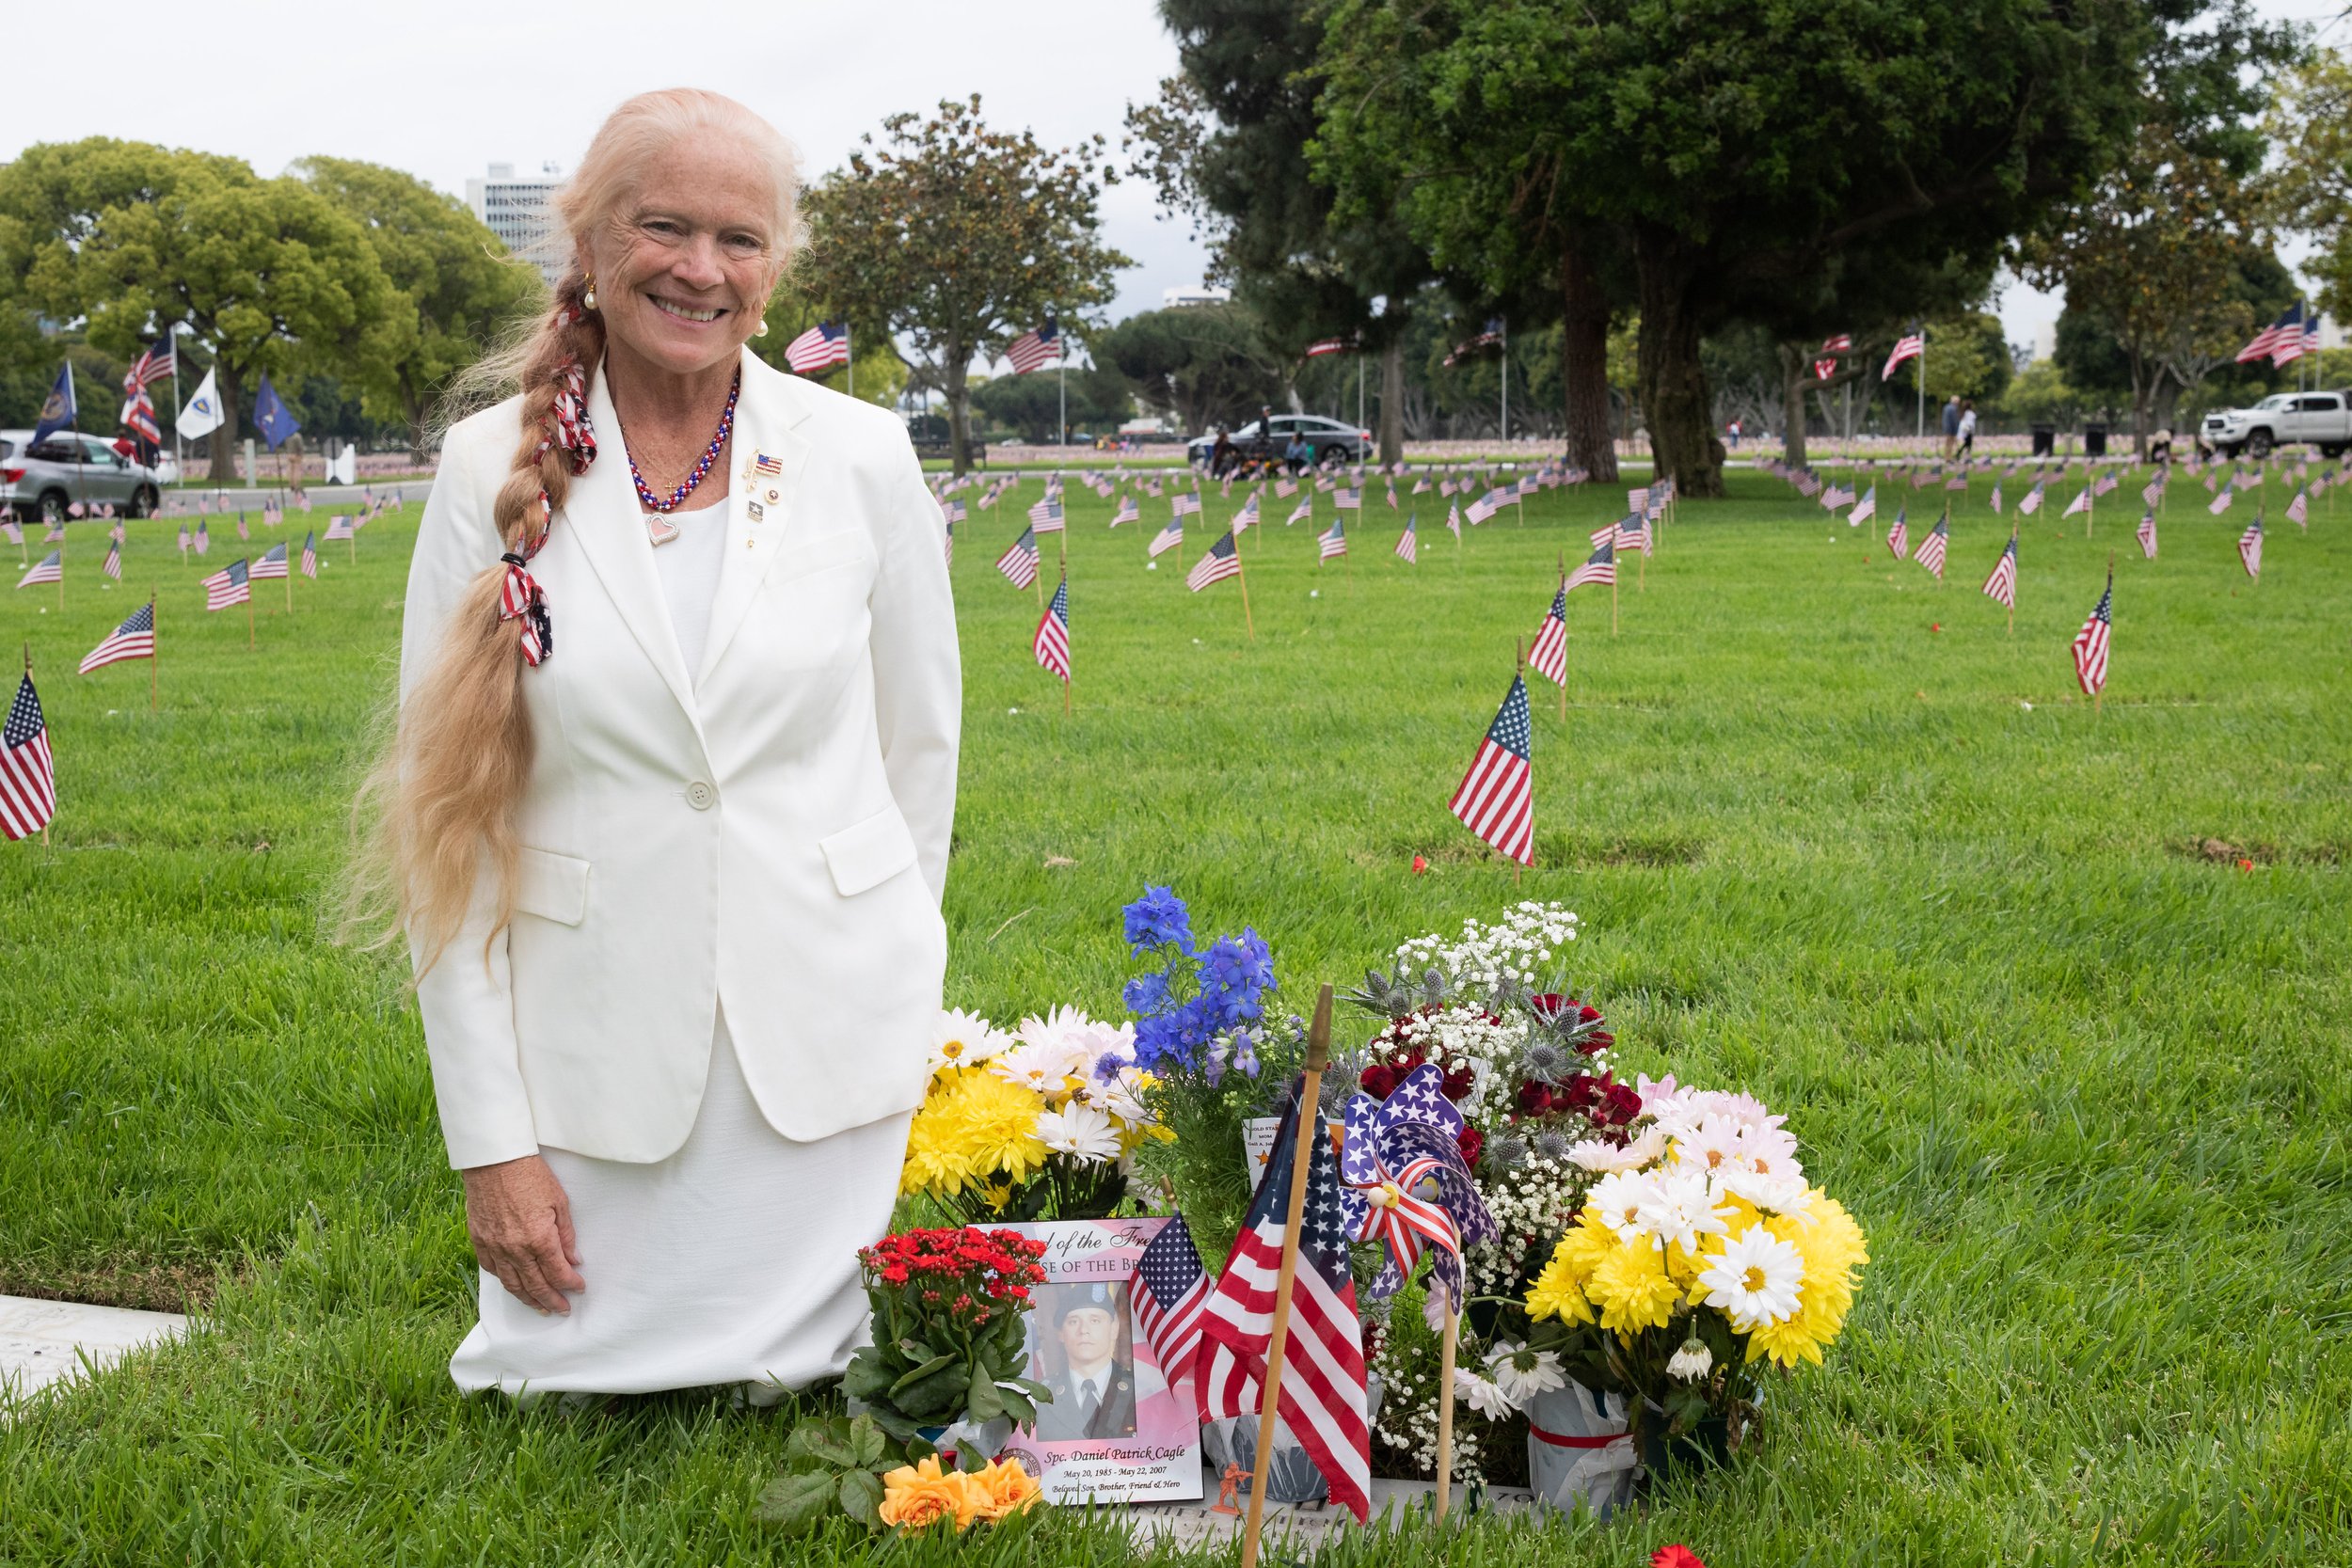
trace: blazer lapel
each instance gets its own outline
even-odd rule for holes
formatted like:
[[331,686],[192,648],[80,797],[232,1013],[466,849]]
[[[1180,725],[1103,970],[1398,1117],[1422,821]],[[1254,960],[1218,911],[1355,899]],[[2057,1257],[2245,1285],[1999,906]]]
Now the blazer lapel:
[[698,685],[707,681],[741,626],[787,534],[810,446],[796,427],[807,417],[787,377],[747,352],[742,355],[743,383],[729,461],[733,466],[726,544]]
[[[700,735],[700,722],[679,648],[663,605],[650,543],[630,478],[619,424],[601,366],[591,386],[588,403],[592,428],[599,434],[599,455],[585,474],[574,479],[558,527],[568,526],[596,576],[642,649]],[[562,606],[555,606],[558,657],[562,646]]]

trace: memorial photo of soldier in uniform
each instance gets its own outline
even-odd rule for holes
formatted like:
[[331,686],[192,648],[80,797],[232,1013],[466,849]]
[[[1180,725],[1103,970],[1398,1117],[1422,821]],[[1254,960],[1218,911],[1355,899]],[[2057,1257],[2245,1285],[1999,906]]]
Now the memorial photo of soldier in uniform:
[[1035,1376],[1054,1392],[1052,1403],[1040,1406],[1034,1435],[1043,1442],[1118,1439],[1135,1436],[1136,1430],[1136,1385],[1128,1284],[1093,1282],[1041,1286],[1039,1307],[1030,1319]]

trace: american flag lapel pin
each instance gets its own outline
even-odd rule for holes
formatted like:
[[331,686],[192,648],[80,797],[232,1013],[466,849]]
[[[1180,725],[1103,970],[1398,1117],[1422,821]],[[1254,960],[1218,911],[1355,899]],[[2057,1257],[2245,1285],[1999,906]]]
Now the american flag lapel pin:
[[755,452],[754,468],[756,475],[769,478],[780,478],[782,470],[781,459],[763,452]]

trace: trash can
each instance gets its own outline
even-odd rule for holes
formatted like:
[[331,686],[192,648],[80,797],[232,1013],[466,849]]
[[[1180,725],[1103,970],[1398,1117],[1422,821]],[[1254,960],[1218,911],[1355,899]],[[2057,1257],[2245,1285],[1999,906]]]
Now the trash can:
[[2032,455],[2038,457],[2054,455],[2056,432],[2054,425],[2038,423],[2031,426]]
[[2087,423],[2084,428],[2084,455],[2092,458],[2105,457],[2106,451],[2108,429],[2104,423]]

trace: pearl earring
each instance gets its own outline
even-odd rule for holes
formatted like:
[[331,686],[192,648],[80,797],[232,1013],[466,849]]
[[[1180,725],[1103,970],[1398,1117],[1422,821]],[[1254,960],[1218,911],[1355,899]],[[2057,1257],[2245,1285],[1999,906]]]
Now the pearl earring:
[[769,331],[769,325],[764,315],[755,332],[755,336],[766,336]]
[[587,277],[582,298],[583,309],[592,310],[597,308],[593,274]]

